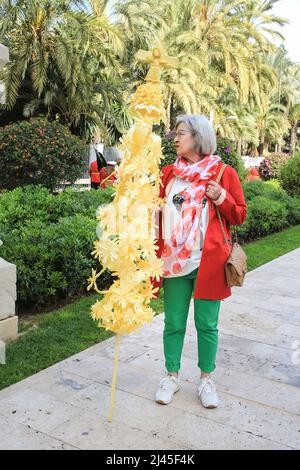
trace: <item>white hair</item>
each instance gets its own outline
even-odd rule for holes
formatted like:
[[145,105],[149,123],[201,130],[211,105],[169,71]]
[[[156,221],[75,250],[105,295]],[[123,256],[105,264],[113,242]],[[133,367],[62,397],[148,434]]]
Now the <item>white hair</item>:
[[205,115],[179,115],[176,120],[176,130],[180,123],[186,124],[188,128],[192,133],[194,137],[195,141],[195,151],[200,155],[213,155],[217,147],[216,135],[214,129],[212,125]]

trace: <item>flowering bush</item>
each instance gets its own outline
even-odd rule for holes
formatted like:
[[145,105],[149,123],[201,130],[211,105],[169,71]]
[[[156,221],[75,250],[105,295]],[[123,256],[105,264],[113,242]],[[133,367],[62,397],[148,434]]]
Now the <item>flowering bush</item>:
[[0,128],[0,189],[13,189],[19,186],[24,186],[30,184],[41,184],[50,189],[54,189],[56,185],[62,181],[73,183],[81,175],[86,163],[87,151],[86,145],[77,137],[72,135],[68,129],[60,124],[39,119],[29,121],[24,121]]
[[273,178],[278,178],[279,176],[280,171],[281,167],[292,157],[289,154],[277,152],[276,152],[269,154],[261,163],[261,176],[266,180]]
[[271,166],[271,161],[267,158],[266,158],[260,163],[259,168],[259,173],[262,179],[266,181],[272,179],[270,178],[274,178],[274,173]]

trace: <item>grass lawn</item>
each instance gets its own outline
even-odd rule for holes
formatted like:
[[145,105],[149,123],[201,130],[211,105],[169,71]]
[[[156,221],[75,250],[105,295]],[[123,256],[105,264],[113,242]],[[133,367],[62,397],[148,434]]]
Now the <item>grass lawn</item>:
[[270,235],[257,241],[245,244],[243,247],[247,255],[248,272],[268,262],[293,250],[300,247],[300,225],[296,225],[281,232]]
[[[8,345],[6,355],[6,365],[0,365],[0,390],[83,350],[95,344],[112,336],[112,333],[98,328],[88,313],[91,306],[100,297],[96,294],[90,295],[51,313],[41,314],[30,317],[20,318],[20,326],[19,330],[22,335],[18,340]],[[300,247],[300,224],[281,232],[268,236],[263,239],[243,245],[248,257],[248,267],[249,271],[254,269],[288,252]],[[163,309],[163,290],[158,299],[151,302],[151,306],[156,313],[161,313]]]

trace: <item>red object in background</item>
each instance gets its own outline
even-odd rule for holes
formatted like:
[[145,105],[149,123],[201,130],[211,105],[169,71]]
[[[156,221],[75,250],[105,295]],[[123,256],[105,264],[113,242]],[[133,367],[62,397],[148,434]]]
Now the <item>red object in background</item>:
[[258,172],[257,168],[253,167],[249,170],[249,172],[246,178],[246,181],[260,180],[259,172]]
[[[103,190],[104,189],[109,185],[112,185],[116,180],[117,179],[115,174],[113,173],[114,171],[114,168],[112,173],[111,173],[106,169],[111,167],[105,167],[100,169],[100,186]],[[105,182],[102,181],[106,180],[105,181]]]
[[90,165],[90,169],[89,171],[91,182],[92,183],[100,183],[101,179],[100,177],[100,173],[98,170],[98,168],[97,161],[93,161]]

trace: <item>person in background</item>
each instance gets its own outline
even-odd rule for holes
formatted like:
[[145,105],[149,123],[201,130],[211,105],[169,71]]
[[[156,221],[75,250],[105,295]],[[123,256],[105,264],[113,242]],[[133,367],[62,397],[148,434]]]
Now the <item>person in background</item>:
[[256,167],[252,167],[249,171],[248,175],[246,177],[246,181],[248,181],[261,180],[258,169]]
[[102,153],[95,148],[96,158],[97,156],[98,168],[100,172],[100,169],[106,166],[106,161]]
[[91,188],[94,189],[99,189],[100,187],[100,175],[101,163],[100,163],[98,154],[96,152],[97,158],[97,160],[93,161],[90,165],[90,170]]
[[116,171],[115,173],[116,162],[114,161],[108,161],[106,167],[100,169],[100,188],[105,189],[108,185],[112,185],[116,180]]

